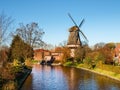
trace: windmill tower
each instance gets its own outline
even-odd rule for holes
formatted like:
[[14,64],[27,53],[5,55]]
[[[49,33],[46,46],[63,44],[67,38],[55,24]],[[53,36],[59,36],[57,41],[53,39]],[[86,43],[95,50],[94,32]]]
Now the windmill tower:
[[[87,38],[81,30],[82,29],[80,29],[84,21],[84,18],[79,25],[80,26],[78,26],[69,13],[68,15],[72,21],[75,25],[69,29],[70,34],[69,35],[67,45],[70,49],[71,51],[71,57],[74,57],[74,53],[76,48],[78,47],[82,47],[82,41],[81,43],[80,35],[83,37],[86,42],[88,42],[88,39]],[[79,32],[80,32],[80,33],[79,34]]]

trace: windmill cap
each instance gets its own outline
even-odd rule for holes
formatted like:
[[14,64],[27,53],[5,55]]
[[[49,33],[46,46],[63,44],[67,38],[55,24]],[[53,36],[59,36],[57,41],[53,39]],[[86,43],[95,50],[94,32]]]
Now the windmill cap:
[[70,28],[69,31],[70,32],[78,30],[78,27],[76,26],[74,26]]

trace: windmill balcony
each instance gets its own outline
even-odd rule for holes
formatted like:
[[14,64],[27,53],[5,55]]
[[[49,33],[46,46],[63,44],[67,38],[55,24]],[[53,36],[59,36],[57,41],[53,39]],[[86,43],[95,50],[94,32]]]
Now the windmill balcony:
[[67,45],[67,47],[72,48],[76,48],[80,46],[79,44],[75,45]]

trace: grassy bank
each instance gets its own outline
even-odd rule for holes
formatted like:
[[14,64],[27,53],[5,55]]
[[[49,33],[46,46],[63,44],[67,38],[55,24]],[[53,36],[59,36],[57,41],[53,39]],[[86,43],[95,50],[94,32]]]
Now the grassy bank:
[[65,66],[74,67],[82,69],[95,73],[106,76],[107,77],[120,81],[120,66],[107,65],[103,64],[102,65],[98,65],[94,68],[91,68],[91,66],[86,64],[81,64],[69,62],[67,62],[63,65]]

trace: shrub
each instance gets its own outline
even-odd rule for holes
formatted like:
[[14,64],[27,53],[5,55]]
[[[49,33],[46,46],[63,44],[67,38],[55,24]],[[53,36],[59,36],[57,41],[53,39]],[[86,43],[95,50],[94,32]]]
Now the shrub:
[[67,57],[67,62],[70,62],[74,60],[74,58],[72,57],[68,58]]
[[13,81],[11,81],[7,82],[7,83],[3,85],[2,90],[17,90],[17,83]]
[[13,66],[21,66],[22,65],[20,61],[16,59],[14,59],[13,64]]
[[11,72],[15,74],[21,72],[23,72],[23,67],[21,66],[13,66],[11,70]]
[[15,74],[19,72],[23,72],[23,66],[21,62],[19,60],[15,59],[14,58],[13,65],[11,71],[12,72]]
[[70,61],[68,62],[67,62],[63,65],[66,66],[72,66],[74,64]]
[[25,61],[25,65],[28,66],[30,66],[31,68],[32,64],[32,60],[29,58],[28,57]]
[[33,65],[35,63],[39,63],[41,61],[36,60],[32,60]]
[[2,75],[1,73],[2,79],[7,80],[14,80],[15,78],[15,76],[13,72],[12,71],[12,65],[8,63],[7,62],[6,66],[1,69]]

